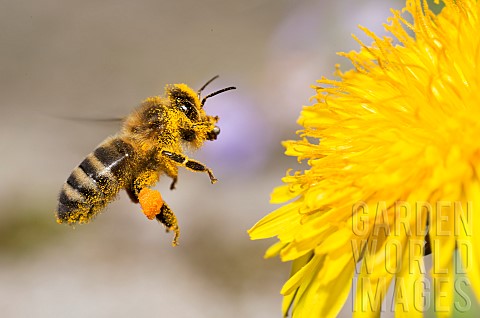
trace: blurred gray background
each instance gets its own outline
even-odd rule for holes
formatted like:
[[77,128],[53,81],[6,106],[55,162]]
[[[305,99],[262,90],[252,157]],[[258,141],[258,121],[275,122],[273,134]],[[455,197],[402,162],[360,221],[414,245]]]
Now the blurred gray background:
[[[287,169],[296,165],[295,159],[285,157],[280,141],[295,137],[296,120],[303,105],[307,105],[314,92],[309,86],[323,75],[332,77],[335,62],[348,67],[348,62],[336,55],[336,51],[347,51],[359,47],[349,34],[354,33],[365,39],[356,26],[360,23],[383,35],[381,24],[389,14],[389,7],[401,8],[403,1],[359,0],[325,1],[216,1],[95,1],[0,1],[0,312],[6,317],[280,317],[281,296],[279,292],[288,275],[290,266],[277,260],[263,260],[263,252],[273,241],[250,241],[245,231],[275,207],[269,204],[269,195]],[[176,191],[169,191],[170,180],[162,179],[157,187],[178,217],[181,230],[180,246],[171,248],[172,233],[166,234],[162,226],[145,218],[138,205],[132,204],[124,193],[90,224],[73,228],[56,224],[53,214],[59,189],[74,167],[105,138],[119,130],[118,124],[83,120],[123,117],[148,96],[162,94],[165,84],[183,82],[196,89],[217,73],[221,77],[208,87],[206,93],[234,84],[239,89],[208,99],[206,112],[220,117],[221,134],[216,142],[210,142],[191,156],[212,168],[220,182],[211,186],[207,175],[191,173],[181,169]],[[350,316],[348,302],[343,315]]]

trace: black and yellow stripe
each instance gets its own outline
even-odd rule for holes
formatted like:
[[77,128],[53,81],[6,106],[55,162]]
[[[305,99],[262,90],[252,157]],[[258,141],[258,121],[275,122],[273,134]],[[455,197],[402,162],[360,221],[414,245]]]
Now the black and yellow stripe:
[[119,190],[125,187],[127,183],[131,181],[133,174],[135,162],[135,157],[134,148],[127,142],[119,138],[113,138],[107,140],[103,143],[93,152],[86,157],[73,171],[63,186],[59,196],[59,203],[56,211],[58,222],[77,223],[83,223],[87,222],[108,203],[114,199]]

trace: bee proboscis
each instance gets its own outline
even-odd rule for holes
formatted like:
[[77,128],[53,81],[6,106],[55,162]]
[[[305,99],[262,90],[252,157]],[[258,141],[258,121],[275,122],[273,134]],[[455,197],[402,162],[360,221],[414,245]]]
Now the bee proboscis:
[[236,87],[228,87],[214,92],[202,98],[201,92],[216,76],[210,80],[196,92],[185,84],[166,85],[164,96],[155,96],[147,98],[130,114],[125,118],[120,132],[104,141],[75,168],[61,189],[56,214],[58,223],[87,223],[113,200],[121,189],[125,189],[132,201],[140,204],[145,215],[150,219],[155,218],[169,230],[174,231],[173,246],[178,242],[179,230],[175,214],[163,200],[159,191],[150,189],[159,179],[162,173],[173,179],[169,189],[174,189],[178,178],[178,167],[182,166],[192,171],[207,173],[212,184],[217,181],[211,169],[202,163],[187,157],[183,149],[185,145],[195,149],[201,147],[205,140],[215,140],[221,131],[216,124],[219,117],[207,115],[203,108],[206,99]]

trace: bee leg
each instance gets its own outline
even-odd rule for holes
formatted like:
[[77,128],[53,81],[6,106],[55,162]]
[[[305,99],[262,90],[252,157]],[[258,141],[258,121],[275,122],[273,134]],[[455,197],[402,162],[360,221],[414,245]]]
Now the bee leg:
[[208,173],[209,177],[212,184],[216,182],[217,180],[214,176],[212,171],[203,164],[197,161],[189,159],[189,158],[183,155],[171,152],[166,150],[162,150],[161,153],[164,156],[193,171],[200,172],[204,172]]
[[137,176],[133,181],[131,185],[126,188],[128,194],[134,203],[140,203],[143,211],[147,218],[151,219],[155,218],[156,214],[160,213],[160,209],[163,203],[163,199],[158,191],[149,189],[148,187],[154,184],[158,181],[159,177],[159,173],[156,171],[149,170],[143,172]]
[[164,202],[159,191],[148,188],[143,188],[138,195],[138,199],[143,211],[147,218],[151,220],[155,218],[157,214],[161,213],[161,209],[164,204]]
[[125,189],[129,197],[133,203],[139,203],[139,201],[137,195],[136,195],[134,190],[130,188],[127,188]]
[[170,186],[170,190],[176,189],[175,188],[175,186],[177,182],[178,178],[178,166],[173,163],[169,161],[165,162],[164,162],[160,169],[161,170],[169,177],[172,179],[172,182]]
[[174,190],[175,189],[175,185],[176,185],[178,179],[176,175],[175,177],[172,177],[172,182],[170,186],[170,190]]
[[159,172],[152,170],[148,170],[143,172],[136,176],[131,187],[131,189],[136,197],[138,198],[140,191],[145,188],[154,185],[159,179]]
[[163,200],[159,191],[148,188],[144,188],[139,192],[138,199],[143,211],[147,218],[151,220],[155,218],[165,226],[167,231],[174,231],[174,237],[172,243],[173,247],[174,246],[178,245],[178,240],[180,233],[176,217],[175,215],[168,206]]
[[175,215],[168,206],[168,205],[164,203],[160,209],[160,213],[156,215],[156,219],[166,227],[167,231],[174,231],[174,237],[172,242],[172,246],[174,246],[178,245],[178,240],[180,233],[176,217]]

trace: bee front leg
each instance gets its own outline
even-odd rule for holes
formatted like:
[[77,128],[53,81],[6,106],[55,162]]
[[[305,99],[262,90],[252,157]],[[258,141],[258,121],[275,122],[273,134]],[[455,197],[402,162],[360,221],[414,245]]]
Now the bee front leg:
[[217,180],[214,176],[212,171],[203,164],[197,161],[190,159],[187,157],[181,154],[174,153],[166,150],[162,150],[160,155],[162,155],[193,171],[200,172],[204,172],[208,173],[210,180],[212,184],[216,182]]

